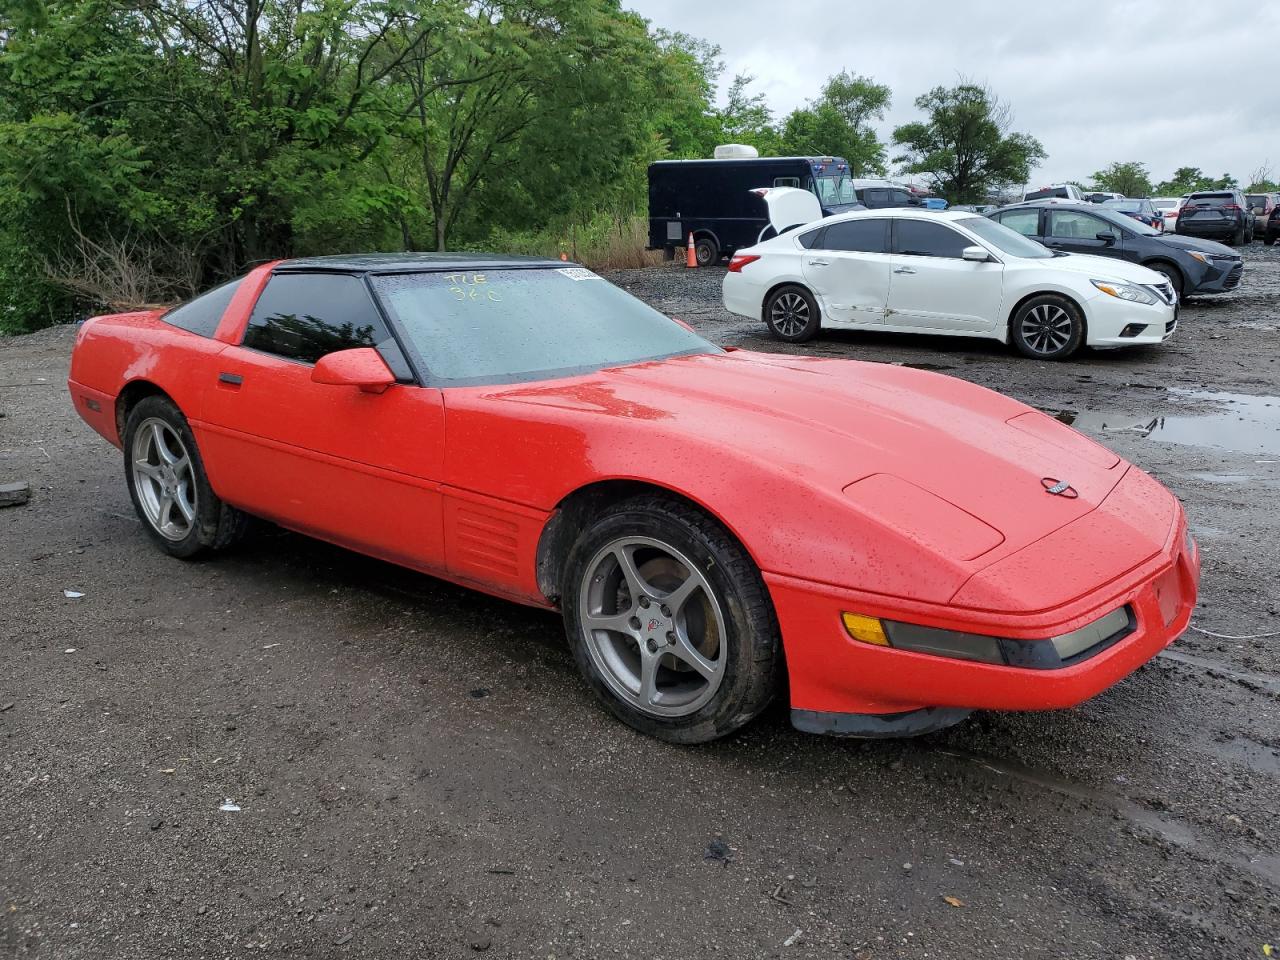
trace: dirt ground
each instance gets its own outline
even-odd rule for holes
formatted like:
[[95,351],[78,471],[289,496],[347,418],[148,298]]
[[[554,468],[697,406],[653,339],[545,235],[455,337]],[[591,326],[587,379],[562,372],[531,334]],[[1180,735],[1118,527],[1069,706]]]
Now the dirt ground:
[[[558,620],[284,532],[271,531],[212,561],[185,563],[162,556],[144,537],[126,495],[120,456],[75,417],[63,387],[73,330],[57,329],[0,342],[0,479],[30,479],[33,500],[0,514],[0,957],[95,958],[209,957],[828,958],[1253,958],[1280,940],[1280,637],[1229,640],[1193,631],[1129,679],[1077,709],[1047,714],[979,714],[949,731],[914,741],[858,742],[803,735],[790,728],[783,704],[733,739],[684,749],[643,738],[606,716],[577,677]],[[1280,249],[1252,245],[1239,291],[1186,304],[1177,336],[1164,346],[1045,365],[981,341],[833,333],[799,350],[941,369],[1062,414],[1166,482],[1184,501],[1206,558],[1196,629],[1234,636],[1280,632],[1280,367]],[[617,274],[613,279],[722,343],[774,350],[759,324],[726,315],[718,302],[721,271],[672,268]]]

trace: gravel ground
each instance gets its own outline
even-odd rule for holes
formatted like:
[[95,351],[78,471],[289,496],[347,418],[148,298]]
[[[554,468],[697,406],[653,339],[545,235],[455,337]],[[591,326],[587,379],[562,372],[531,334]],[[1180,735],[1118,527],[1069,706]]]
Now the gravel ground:
[[[1280,942],[1280,639],[1221,639],[1195,631],[1115,688],[1074,710],[1045,714],[980,714],[944,733],[913,741],[856,743],[792,731],[782,706],[727,742],[681,749],[641,737],[604,715],[577,678],[558,620],[281,531],[269,531],[217,560],[187,564],[161,556],[145,539],[128,503],[119,456],[74,416],[63,386],[73,331],[58,329],[0,342],[0,479],[31,479],[31,503],[0,511],[0,956],[65,958],[284,957],[756,958],[1249,958]],[[1280,326],[1280,250],[1253,245],[1240,291],[1187,304],[1177,337],[1164,346],[1043,365],[977,340],[832,333],[800,350],[941,369],[1066,416],[1166,482],[1184,501],[1205,554],[1199,629],[1233,636],[1280,631],[1280,399],[1275,338]],[[668,268],[615,274],[612,278],[721,343],[776,350],[759,324],[727,315],[718,304],[721,271]]]

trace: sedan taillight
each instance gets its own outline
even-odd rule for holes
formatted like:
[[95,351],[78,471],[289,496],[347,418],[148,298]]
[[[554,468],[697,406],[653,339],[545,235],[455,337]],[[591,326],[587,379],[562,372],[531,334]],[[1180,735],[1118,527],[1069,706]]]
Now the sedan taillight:
[[737,273],[741,272],[744,267],[760,259],[760,255],[755,255],[735,254],[731,259],[728,268],[728,272]]

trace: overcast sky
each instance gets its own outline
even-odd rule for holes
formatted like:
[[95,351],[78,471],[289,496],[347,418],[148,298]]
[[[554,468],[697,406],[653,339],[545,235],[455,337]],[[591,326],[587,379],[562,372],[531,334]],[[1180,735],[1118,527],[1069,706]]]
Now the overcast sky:
[[1030,176],[1034,185],[1065,180],[1085,181],[1111,161],[1144,161],[1156,182],[1168,178],[1177,166],[1194,166],[1215,177],[1228,171],[1243,183],[1265,161],[1280,173],[1280,3],[1228,0],[1077,0],[1071,3],[919,0],[806,4],[787,0],[736,0],[727,4],[692,0],[622,0],[657,26],[683,31],[721,46],[726,69],[721,81],[721,100],[734,73],[752,74],[778,117],[815,95],[826,77],[845,68],[890,86],[894,98],[878,131],[886,142],[894,126],[920,117],[912,101],[933,86],[954,84],[959,76],[987,83],[1013,107],[1014,129],[1037,136],[1048,157]]

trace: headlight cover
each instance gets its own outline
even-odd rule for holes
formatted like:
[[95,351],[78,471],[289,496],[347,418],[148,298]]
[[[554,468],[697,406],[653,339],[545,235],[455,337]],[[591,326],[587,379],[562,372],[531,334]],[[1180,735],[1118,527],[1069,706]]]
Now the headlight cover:
[[1100,652],[1132,632],[1137,622],[1128,606],[1119,608],[1087,625],[1065,634],[1045,639],[1027,640],[994,637],[875,618],[853,613],[843,613],[843,623],[850,637],[860,642],[938,656],[1000,665],[1043,670],[1061,668]]
[[1122,300],[1149,305],[1155,305],[1158,301],[1155,295],[1139,286],[1131,284],[1092,279],[1091,283],[1102,292]]
[[1213,265],[1213,257],[1199,251],[1188,251],[1190,256],[1207,265]]

